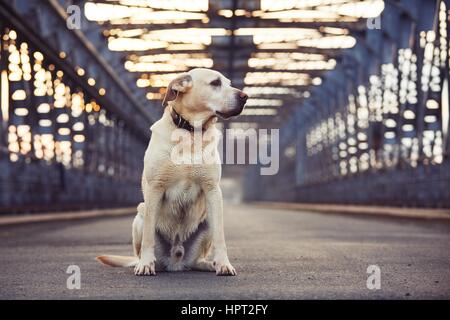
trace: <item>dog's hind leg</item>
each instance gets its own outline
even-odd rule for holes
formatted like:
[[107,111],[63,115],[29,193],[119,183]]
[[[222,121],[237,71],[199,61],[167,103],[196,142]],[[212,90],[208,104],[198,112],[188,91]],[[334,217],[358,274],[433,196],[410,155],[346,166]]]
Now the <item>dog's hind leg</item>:
[[142,243],[143,227],[143,215],[142,217],[144,210],[144,203],[140,203],[137,208],[138,212],[133,221],[132,228],[133,249],[135,256],[140,257],[141,247]]
[[210,261],[203,259],[199,259],[191,268],[192,270],[197,271],[201,271],[214,272],[215,270],[215,268],[212,261]]
[[192,266],[191,269],[195,271],[204,271],[211,272],[215,271],[215,268],[213,262],[207,259],[209,255],[212,244],[210,238],[206,237],[201,240],[202,241],[200,249],[200,254],[195,262]]

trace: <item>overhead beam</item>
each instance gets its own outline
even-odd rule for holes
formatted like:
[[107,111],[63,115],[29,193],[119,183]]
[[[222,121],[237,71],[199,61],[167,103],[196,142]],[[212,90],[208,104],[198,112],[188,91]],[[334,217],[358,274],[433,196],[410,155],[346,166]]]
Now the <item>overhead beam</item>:
[[[262,49],[255,46],[244,46],[237,44],[234,48],[238,57],[242,54],[250,52],[251,53],[296,53],[302,53],[321,54],[326,56],[330,58],[334,58],[340,56],[342,49],[322,49],[311,47],[300,47],[293,49]],[[162,54],[166,53],[171,54],[183,53],[190,54],[202,53],[207,54],[212,54],[214,50],[221,52],[225,50],[229,50],[229,45],[210,45],[201,50],[194,50],[190,49],[186,50],[170,50],[165,48],[148,50],[136,51],[125,51],[126,54],[131,55],[131,54],[138,55],[151,55]]]
[[[314,87],[313,85],[289,85],[271,84],[268,84],[264,85],[245,85],[245,87],[271,87],[286,88],[295,89],[301,91],[307,91]],[[154,93],[159,92],[160,89],[163,88],[165,89],[165,87],[155,86],[150,86],[152,87],[147,87],[148,92],[152,92]]]
[[223,120],[219,121],[225,123],[229,124],[235,122],[233,123],[252,122],[256,122],[260,123],[273,124],[275,125],[278,121],[278,115],[272,116],[263,116],[257,115],[253,116],[249,115],[241,115],[237,117],[236,117],[231,120],[226,121]]
[[[310,91],[313,87],[316,87],[313,85],[286,85],[272,84],[268,84],[266,85],[259,85],[256,87],[272,87],[285,88],[294,89],[300,92]],[[260,94],[256,95],[253,95],[253,97],[270,97],[278,98],[285,97],[282,99],[286,99],[292,95],[288,94],[284,95],[268,94]],[[161,89],[165,89],[165,87],[153,86],[145,88],[148,92],[155,93],[159,93]],[[243,84],[242,88],[244,87],[248,88],[249,87],[255,87],[255,85],[247,85]],[[297,99],[295,96],[293,98]]]
[[[321,27],[325,27],[342,28],[347,29],[351,32],[356,32],[366,30],[366,25],[365,21],[350,22],[332,21],[297,22],[282,22],[277,19],[261,19],[257,17],[233,16],[237,24],[237,28],[300,28],[317,29]],[[109,22],[105,22],[103,25],[108,28],[119,28],[125,30],[140,28],[148,31],[174,29],[199,28],[222,28],[230,24],[231,18],[227,18],[217,15],[208,16],[209,22],[204,22],[200,20],[190,20],[183,23],[163,24],[151,23],[144,24],[120,23],[116,24]]]
[[[238,70],[233,70],[240,74],[244,74],[250,72],[260,72],[265,73],[269,72],[278,73],[290,73],[307,74],[313,77],[322,76],[324,72],[330,71],[328,70],[279,70],[268,68],[263,68],[259,69],[247,67],[248,68],[241,68]],[[130,71],[136,73],[141,73],[153,75],[171,74],[176,73],[184,72],[190,69],[184,69],[186,70],[172,71]],[[216,67],[215,70],[220,71],[226,74],[227,68]]]

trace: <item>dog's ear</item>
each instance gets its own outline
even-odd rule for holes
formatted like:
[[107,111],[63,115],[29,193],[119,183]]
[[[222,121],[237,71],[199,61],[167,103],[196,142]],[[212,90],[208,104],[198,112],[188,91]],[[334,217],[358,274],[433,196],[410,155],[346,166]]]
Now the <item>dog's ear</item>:
[[186,92],[192,87],[193,83],[192,78],[189,74],[185,73],[183,73],[171,81],[168,86],[166,90],[165,96],[163,100],[162,105],[165,107],[169,101],[172,101],[176,99],[180,93],[184,93]]

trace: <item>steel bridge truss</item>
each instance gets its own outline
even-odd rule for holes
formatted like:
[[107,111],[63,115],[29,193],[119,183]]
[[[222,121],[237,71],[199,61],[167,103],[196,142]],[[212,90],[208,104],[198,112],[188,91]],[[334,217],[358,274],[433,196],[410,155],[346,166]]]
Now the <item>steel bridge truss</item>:
[[[1,2],[0,7],[0,162],[0,210],[9,212],[29,210],[49,210],[87,208],[134,205],[141,199],[140,182],[143,156],[149,136],[148,126],[153,120],[152,115],[139,103],[139,97],[133,96],[124,84],[87,39],[83,39],[83,32],[77,36],[65,27],[65,20],[60,17],[58,11],[62,8],[50,1],[45,5],[30,2],[17,3],[14,7]],[[32,14],[35,29],[24,19]],[[100,49],[102,44],[94,42]],[[76,51],[70,49],[76,47]]]
[[[282,129],[282,169],[276,177],[263,178],[269,186],[277,183],[281,186],[279,192],[272,189],[248,196],[254,199],[287,199],[306,202],[352,203],[433,206],[450,207],[449,65],[449,1],[408,0],[404,1],[386,1],[386,6],[380,20],[380,29],[368,30],[353,49],[346,50],[342,57],[342,63],[325,77],[323,84],[312,89],[311,99],[307,99],[297,108],[294,118],[286,122]],[[255,171],[248,174],[255,179]]]

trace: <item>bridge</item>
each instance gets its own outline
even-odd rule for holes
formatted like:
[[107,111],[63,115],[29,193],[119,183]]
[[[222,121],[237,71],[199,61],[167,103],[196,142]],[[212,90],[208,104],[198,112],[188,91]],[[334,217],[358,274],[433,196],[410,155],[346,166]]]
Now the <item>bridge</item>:
[[[234,0],[94,0],[9,0],[0,2],[0,256],[7,257],[0,262],[1,298],[133,297],[172,298],[175,283],[183,283],[187,291],[175,293],[178,298],[449,298],[450,154],[449,60],[450,4],[448,0],[310,0],[306,1]],[[214,280],[208,275],[195,273],[165,274],[159,279],[142,282],[126,270],[105,270],[91,258],[102,251],[130,254],[130,215],[142,198],[140,187],[143,156],[151,134],[149,127],[162,116],[161,102],[169,82],[179,74],[197,66],[220,71],[251,97],[241,116],[216,124],[224,135],[223,150],[242,146],[223,164],[223,185],[229,253],[240,274],[237,279]],[[78,264],[88,280],[84,290],[67,291],[65,267]],[[366,287],[367,266],[379,264],[382,274],[382,290],[371,290]],[[262,140],[269,149],[265,162],[261,160]],[[258,139],[257,158],[252,160],[252,142]],[[40,261],[39,272],[32,275],[35,261]],[[226,284],[234,286],[222,292],[217,290]],[[206,290],[200,293],[197,283],[203,283]],[[45,287],[36,286],[40,279],[45,279]],[[104,282],[115,290],[105,291]]]

